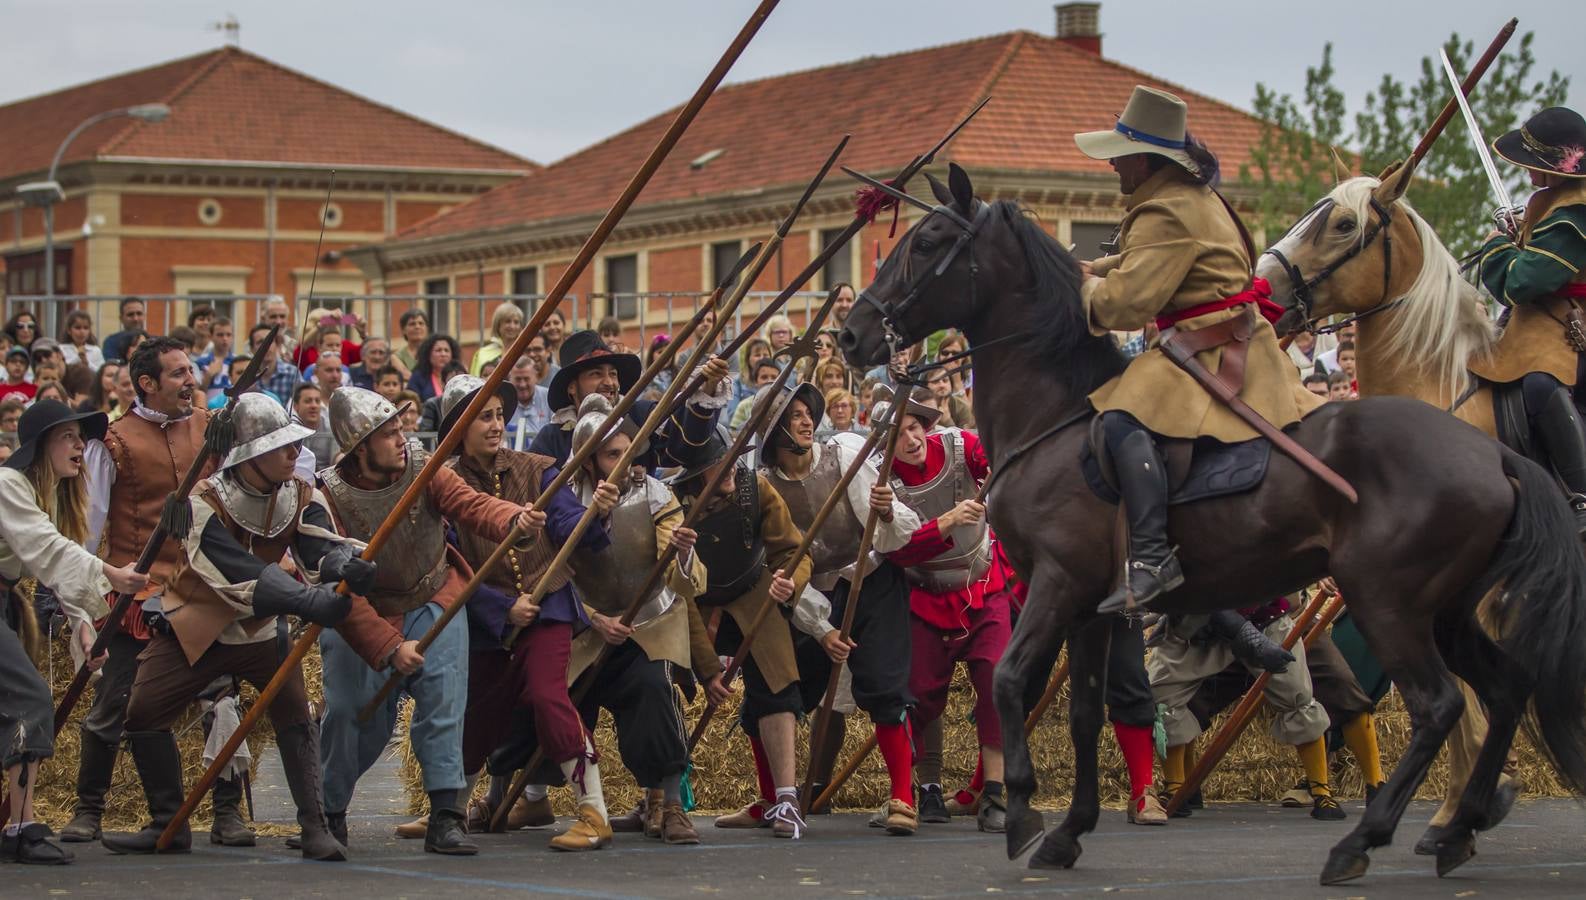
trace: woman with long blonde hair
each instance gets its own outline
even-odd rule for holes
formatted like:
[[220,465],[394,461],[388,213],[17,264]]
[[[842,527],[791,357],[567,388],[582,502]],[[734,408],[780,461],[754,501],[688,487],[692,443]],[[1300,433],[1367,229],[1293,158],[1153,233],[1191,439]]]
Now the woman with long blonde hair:
[[[73,855],[55,841],[49,827],[33,820],[34,791],[39,761],[53,754],[53,704],[51,692],[31,660],[18,633],[38,633],[33,607],[8,589],[26,576],[52,589],[74,627],[74,656],[86,656],[96,636],[92,622],[108,613],[105,596],[113,590],[135,592],[146,584],[147,576],[134,572],[133,566],[113,567],[90,554],[81,544],[87,535],[87,492],[82,470],[85,440],[102,439],[109,423],[103,412],[74,413],[62,403],[49,399],[37,402],[24,413],[18,425],[19,447],[0,469],[0,576],[7,588],[3,621],[0,625],[0,757],[5,768],[11,812],[0,847],[0,859],[35,864],[65,864]],[[103,655],[86,662],[95,669],[105,661]]]

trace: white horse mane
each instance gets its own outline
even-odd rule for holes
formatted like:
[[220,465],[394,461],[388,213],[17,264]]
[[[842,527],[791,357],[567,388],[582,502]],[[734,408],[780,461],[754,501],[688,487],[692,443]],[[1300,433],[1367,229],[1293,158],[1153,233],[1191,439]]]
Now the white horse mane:
[[[1479,291],[1462,277],[1457,261],[1407,199],[1401,197],[1394,206],[1409,216],[1422,249],[1423,267],[1399,306],[1390,313],[1384,333],[1383,356],[1431,378],[1448,391],[1450,399],[1460,397],[1469,387],[1468,363],[1471,357],[1487,351],[1497,338],[1494,327],[1481,301]],[[1354,212],[1363,240],[1369,223],[1378,220],[1369,203],[1380,182],[1376,177],[1363,176],[1345,180],[1328,195],[1338,207]]]

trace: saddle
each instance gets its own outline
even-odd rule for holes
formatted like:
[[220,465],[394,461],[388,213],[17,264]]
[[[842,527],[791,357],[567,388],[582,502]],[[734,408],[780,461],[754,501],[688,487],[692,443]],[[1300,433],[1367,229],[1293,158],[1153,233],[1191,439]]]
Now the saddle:
[[[1193,439],[1165,439],[1158,436],[1156,440],[1168,475],[1170,505],[1178,505],[1251,491],[1260,485],[1267,471],[1272,449],[1270,442],[1263,438],[1228,444],[1205,438]],[[1115,470],[1101,435],[1099,416],[1092,419],[1089,439],[1081,449],[1080,461],[1082,474],[1093,493],[1104,502],[1116,505],[1121,501]]]

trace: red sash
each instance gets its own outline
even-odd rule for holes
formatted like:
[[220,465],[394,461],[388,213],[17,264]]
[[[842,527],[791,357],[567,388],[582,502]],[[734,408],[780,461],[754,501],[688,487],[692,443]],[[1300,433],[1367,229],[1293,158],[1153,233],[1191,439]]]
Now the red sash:
[[1251,303],[1255,304],[1258,312],[1270,323],[1275,324],[1286,310],[1271,300],[1270,284],[1265,278],[1255,277],[1249,288],[1229,297],[1196,305],[1188,308],[1166,312],[1156,317],[1155,323],[1159,331],[1173,326],[1185,320]]

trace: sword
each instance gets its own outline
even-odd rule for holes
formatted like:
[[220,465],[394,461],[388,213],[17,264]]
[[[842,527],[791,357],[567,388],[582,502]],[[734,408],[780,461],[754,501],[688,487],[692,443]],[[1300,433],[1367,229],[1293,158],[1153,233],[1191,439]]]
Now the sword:
[[1469,104],[1460,80],[1447,54],[1446,49],[1440,49],[1440,56],[1443,68],[1454,90],[1454,98],[1462,113],[1472,141],[1494,194],[1500,205],[1492,215],[1499,229],[1512,238],[1518,233],[1518,214],[1521,208],[1515,206],[1508,190],[1497,170],[1472,109]]

